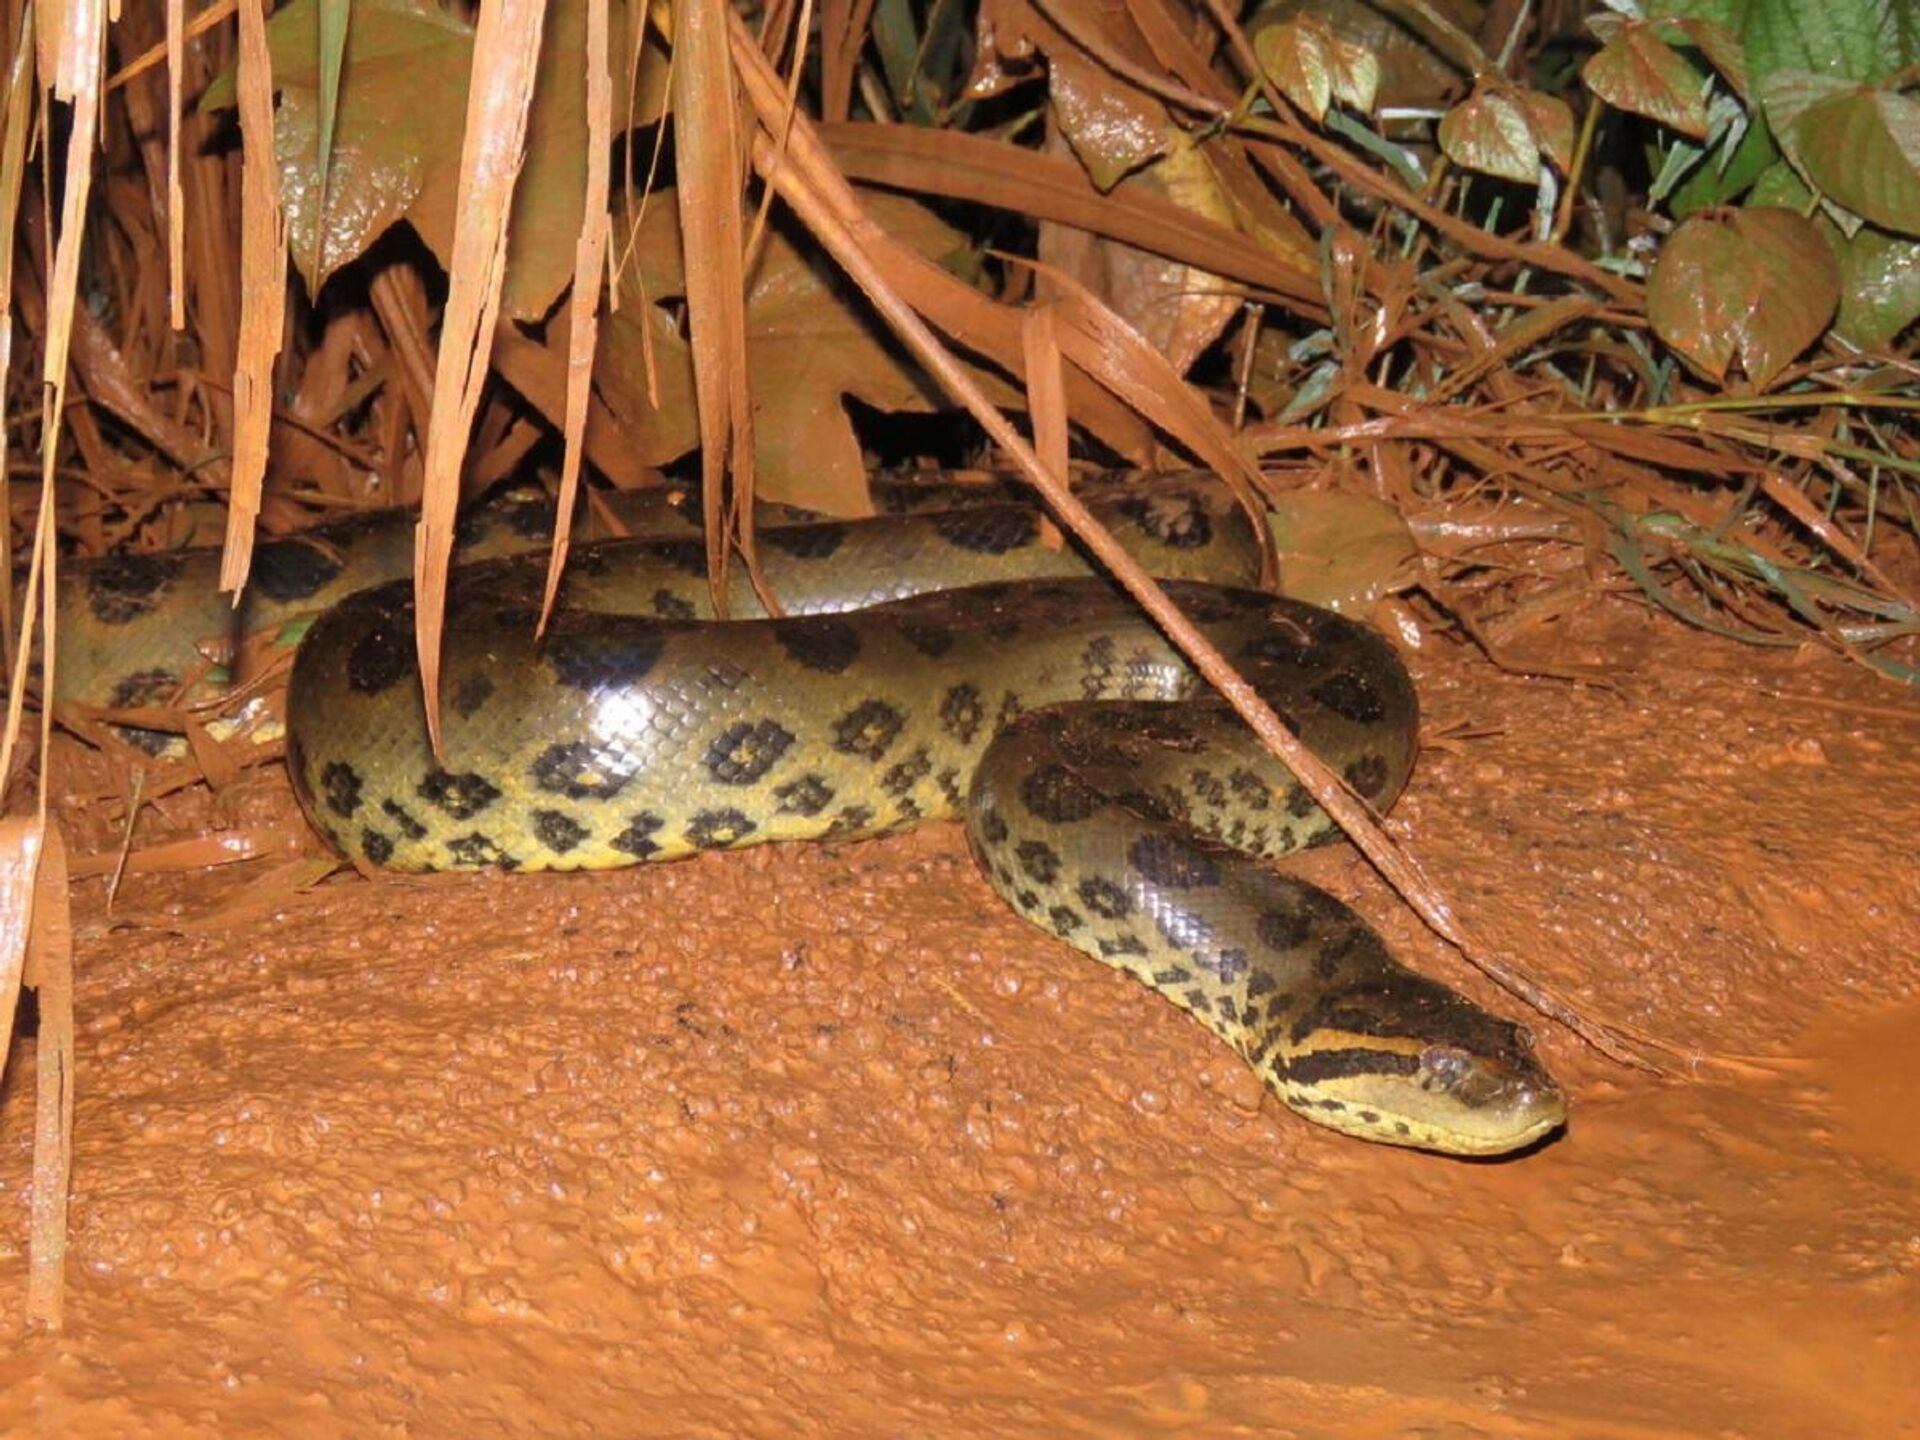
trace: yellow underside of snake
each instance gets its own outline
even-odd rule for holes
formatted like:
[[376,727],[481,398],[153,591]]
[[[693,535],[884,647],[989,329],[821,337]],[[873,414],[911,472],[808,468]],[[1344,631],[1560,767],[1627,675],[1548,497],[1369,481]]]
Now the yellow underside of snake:
[[[576,553],[558,617],[536,641],[541,566],[503,560],[456,571],[442,660],[442,756],[429,747],[416,671],[410,585],[367,589],[326,611],[300,646],[288,693],[288,760],[303,807],[331,843],[363,865],[407,870],[604,868],[776,840],[861,837],[958,816],[989,882],[1020,915],[1180,1005],[1242,1056],[1286,1105],[1316,1123],[1369,1139],[1468,1155],[1526,1147],[1564,1121],[1564,1103],[1520,1028],[1402,966],[1347,906],[1268,863],[1329,833],[1329,824],[1290,772],[1271,757],[1123,595],[1054,543],[1032,509],[1001,505],[941,515],[805,525],[763,533],[762,550],[786,619],[705,620],[702,551],[686,540],[624,542]],[[1245,530],[1192,498],[1112,506],[1106,517],[1155,571],[1228,583],[1173,582],[1172,595],[1319,756],[1382,809],[1397,795],[1413,762],[1417,708],[1409,675],[1379,635],[1336,614],[1248,589],[1256,556]]]

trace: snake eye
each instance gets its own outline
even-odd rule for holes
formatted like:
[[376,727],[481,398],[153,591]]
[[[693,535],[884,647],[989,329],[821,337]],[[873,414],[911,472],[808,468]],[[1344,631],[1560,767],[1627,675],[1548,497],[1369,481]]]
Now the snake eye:
[[1452,1047],[1432,1046],[1421,1052],[1420,1063],[1422,1072],[1441,1087],[1450,1089],[1466,1077],[1472,1066],[1471,1056],[1465,1051]]

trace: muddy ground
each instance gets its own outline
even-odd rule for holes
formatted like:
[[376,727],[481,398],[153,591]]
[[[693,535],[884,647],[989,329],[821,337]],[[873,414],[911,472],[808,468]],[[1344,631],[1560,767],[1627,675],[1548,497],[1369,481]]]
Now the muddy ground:
[[[1445,640],[1416,653],[1429,745],[1393,824],[1495,948],[1609,1018],[1690,1047],[1701,1065],[1663,1080],[1618,1068],[1545,1023],[1540,1045],[1576,1106],[1565,1137],[1510,1163],[1467,1163],[1358,1144],[1294,1120],[1190,1019],[1001,911],[951,825],[857,847],[765,850],[607,876],[328,881],[247,930],[181,934],[128,918],[192,917],[233,896],[238,872],[130,879],[110,920],[98,880],[79,885],[79,1077],[67,1330],[11,1343],[0,1358],[0,1429],[9,1434],[383,1436],[1920,1436],[1920,698],[1824,654],[1746,650],[1609,602],[1554,635],[1553,657],[1609,670],[1616,689],[1513,676]],[[0,1114],[0,1318],[21,1333],[34,1046],[18,1046]],[[1513,1011],[1424,931],[1349,850],[1328,850],[1307,868],[1374,917],[1407,959]],[[252,801],[292,820],[282,780],[264,776]]]

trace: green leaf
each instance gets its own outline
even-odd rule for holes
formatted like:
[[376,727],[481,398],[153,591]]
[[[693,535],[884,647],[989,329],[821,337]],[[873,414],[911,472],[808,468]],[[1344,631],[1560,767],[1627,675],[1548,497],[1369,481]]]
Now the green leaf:
[[1842,299],[1834,330],[1850,343],[1868,350],[1886,346],[1920,317],[1920,241],[1864,226],[1849,239],[1835,228],[1823,234],[1838,255]]
[[1920,7],[1907,0],[1644,0],[1643,11],[1651,18],[1671,17],[1707,21],[1739,37],[1754,84],[1782,69],[1806,70],[1842,80],[1873,81],[1920,61]]
[[1810,221],[1788,210],[1751,206],[1742,210],[1709,212],[1684,221],[1664,247],[1648,282],[1648,315],[1658,337],[1715,381],[1723,380],[1736,359],[1755,389],[1760,391],[1825,330],[1837,307],[1839,280],[1836,260]]
[[[1723,150],[1707,157],[1672,193],[1670,206],[1675,216],[1681,218],[1700,210],[1725,203],[1747,192],[1778,160],[1778,151],[1764,124],[1756,123],[1747,127],[1728,157]],[[1760,203],[1785,203],[1778,200]]]
[[1888,230],[1920,235],[1920,103],[1894,92],[1856,86],[1800,71],[1785,71],[1768,77],[1760,88],[1768,121],[1784,152],[1813,186],[1838,205]]

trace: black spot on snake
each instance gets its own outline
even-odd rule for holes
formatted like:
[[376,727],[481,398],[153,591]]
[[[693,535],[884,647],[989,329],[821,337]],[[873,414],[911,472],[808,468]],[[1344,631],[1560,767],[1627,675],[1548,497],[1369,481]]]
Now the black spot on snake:
[[515,535],[527,540],[550,540],[555,532],[555,504],[543,491],[530,491],[523,493],[517,492],[507,498],[501,509],[501,514],[508,527]]
[[770,717],[756,721],[740,721],[729,727],[714,739],[706,752],[705,763],[708,772],[717,783],[740,786],[753,784],[765,776],[794,743],[794,735]]
[[[932,760],[925,747],[919,747],[905,759],[892,766],[881,778],[881,787],[885,792],[899,800],[903,806],[907,803],[904,799],[914,786],[931,772]],[[916,816],[919,810],[914,806]]]
[[1268,784],[1257,773],[1250,770],[1241,769],[1233,772],[1228,778],[1229,789],[1244,808],[1257,811],[1269,809],[1272,802],[1272,793]]
[[183,563],[174,555],[135,553],[108,557],[95,563],[89,570],[87,580],[87,604],[92,614],[104,624],[123,624],[154,610],[180,572]]
[[863,804],[852,804],[842,808],[824,833],[827,838],[835,838],[864,832],[874,825],[875,815],[871,807]]
[[1148,948],[1142,940],[1131,934],[1121,934],[1112,937],[1098,938],[1096,944],[1102,958],[1110,959],[1120,957],[1143,957],[1149,953]]
[[964,792],[960,784],[960,775],[958,770],[950,766],[939,771],[935,777],[935,782],[943,797],[951,808],[958,811],[964,803]]
[[1082,879],[1077,888],[1079,898],[1093,914],[1108,919],[1121,919],[1132,913],[1133,900],[1126,890],[1106,879],[1094,875]]
[[819,774],[811,772],[775,788],[774,793],[780,813],[811,817],[820,814],[834,800],[835,792]]
[[939,711],[940,722],[947,733],[963,744],[970,744],[977,733],[984,718],[982,698],[978,688],[963,681],[950,687],[942,699]]
[[684,574],[705,581],[707,574],[707,564],[704,542],[699,540],[665,542],[649,547],[649,551],[670,567]]
[[165,703],[179,686],[180,678],[172,671],[161,668],[150,668],[125,675],[115,683],[108,698],[108,708],[125,709]]
[[1206,954],[1196,953],[1194,957],[1195,963],[1212,974],[1223,983],[1234,983],[1246,975],[1251,965],[1250,957],[1245,950],[1237,948],[1226,948]]
[[868,760],[879,760],[891,746],[906,722],[904,713],[881,699],[867,699],[835,721],[833,727],[833,748],[840,753],[855,755]]
[[446,848],[450,858],[459,868],[482,868],[490,866],[506,869],[518,868],[518,861],[508,854],[492,839],[483,833],[476,831],[449,841]]
[[731,807],[701,811],[691,818],[685,832],[685,839],[697,849],[706,850],[732,847],[758,829],[757,824],[741,810]]
[[774,632],[782,648],[800,665],[820,673],[835,674],[843,672],[859,655],[861,643],[857,630],[846,621],[831,617],[812,617],[778,627]]
[[321,788],[328,808],[343,818],[351,817],[357,809],[361,798],[363,783],[361,778],[351,765],[341,761],[331,761],[322,769]]
[[697,611],[694,605],[663,587],[655,590],[651,600],[653,613],[662,618],[677,620],[690,620],[696,617]]
[[1215,887],[1221,882],[1218,866],[1210,857],[1195,848],[1186,840],[1172,836],[1149,834],[1137,838],[1129,848],[1129,860],[1141,875],[1155,884],[1169,889],[1180,890]]
[[1104,805],[1103,798],[1070,770],[1058,764],[1042,764],[1030,771],[1021,781],[1021,798],[1028,811],[1041,820],[1054,824],[1082,822],[1100,811]]
[[1288,813],[1296,818],[1304,818],[1313,813],[1317,805],[1305,787],[1296,782],[1291,785],[1286,798],[1285,807]]
[[383,617],[354,643],[349,654],[346,667],[349,686],[356,693],[371,695],[381,693],[413,674],[416,654],[412,632],[400,627],[397,616],[389,615]]
[[986,808],[978,814],[976,822],[981,837],[988,843],[994,845],[1004,844],[1009,837],[1009,828],[1004,818],[996,809]]
[[1053,905],[1048,912],[1048,920],[1056,932],[1064,936],[1071,935],[1084,921],[1078,912],[1065,905]]
[[534,811],[532,816],[534,833],[543,846],[555,854],[565,854],[576,848],[590,833],[589,829],[564,812],[548,809]]
[[361,850],[366,859],[376,865],[385,864],[391,857],[394,847],[391,838],[376,829],[369,828],[362,830],[361,841]]
[[1309,692],[1313,699],[1336,715],[1356,723],[1372,723],[1384,718],[1386,711],[1384,702],[1370,679],[1354,670],[1342,670],[1315,685]]
[[970,510],[961,509],[933,515],[929,520],[939,537],[959,549],[978,554],[1004,554],[1035,541],[1039,532],[1039,517],[1033,510],[1023,507],[996,506]]
[[664,818],[652,812],[642,812],[631,815],[628,825],[608,842],[612,848],[643,861],[659,852],[662,847],[652,838],[666,825]]
[[832,556],[846,540],[848,531],[844,524],[823,522],[817,524],[775,527],[760,533],[759,538],[763,544],[800,559],[821,560]]
[[900,635],[917,651],[930,658],[937,659],[945,655],[954,645],[956,637],[950,628],[942,624],[932,622],[904,621],[899,626]]
[[1208,805],[1222,807],[1227,803],[1228,795],[1227,785],[1220,777],[1204,769],[1196,768],[1190,772],[1188,779],[1189,788]]
[[339,557],[321,545],[297,538],[272,541],[257,547],[249,578],[262,594],[274,601],[284,603],[309,597],[334,579],[344,567]]
[[529,765],[529,776],[542,792],[576,800],[593,799],[608,800],[619,794],[633,775],[634,761],[622,749],[589,741],[570,741],[551,744]]
[[391,798],[382,800],[380,809],[394,824],[404,837],[414,842],[426,837],[428,830],[408,810],[397,801]]
[[1050,885],[1058,878],[1062,863],[1057,852],[1045,842],[1040,840],[1024,840],[1016,847],[1015,854],[1027,875],[1039,884]]
[[1257,922],[1256,931],[1263,945],[1275,953],[1288,953],[1304,944],[1311,932],[1311,921],[1305,914],[1289,909],[1274,908],[1263,912]]
[[646,629],[611,629],[603,616],[590,628],[583,626],[550,633],[544,651],[558,683],[572,689],[589,690],[637,685],[654,668],[665,648],[666,636]]
[[501,792],[484,777],[474,772],[455,774],[436,767],[418,785],[417,794],[443,812],[456,820],[465,820],[483,811],[498,799]]

